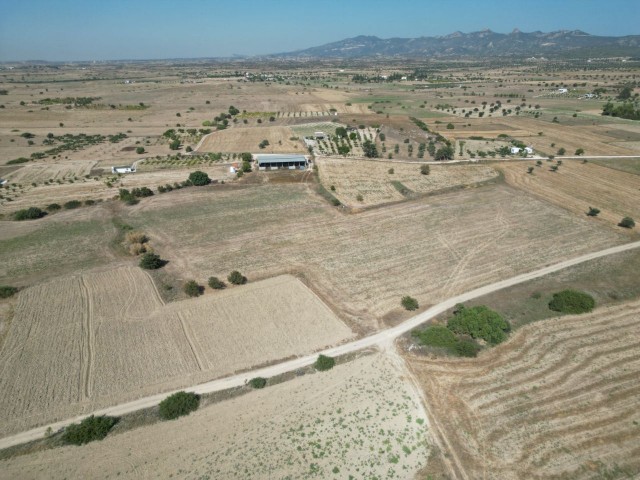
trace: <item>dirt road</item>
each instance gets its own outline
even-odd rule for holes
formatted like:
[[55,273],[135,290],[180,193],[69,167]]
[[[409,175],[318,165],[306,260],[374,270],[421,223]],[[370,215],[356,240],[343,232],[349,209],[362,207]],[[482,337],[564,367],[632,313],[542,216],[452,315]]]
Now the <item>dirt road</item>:
[[[460,303],[506,288],[588,261],[640,247],[640,240],[584,255],[475,289],[453,297],[430,308],[394,327],[370,336],[316,353],[262,368],[201,384],[184,390],[201,394],[219,391],[243,385],[250,379],[258,376],[267,378],[310,365],[315,361],[319,353],[331,356],[343,355],[374,346],[385,348],[399,336],[411,330]],[[49,427],[56,431],[72,423],[78,422],[90,415],[85,415],[41,427],[0,439],[0,449],[42,438]],[[173,392],[165,392],[93,412],[94,415],[108,415],[119,416],[135,411],[154,406]]]

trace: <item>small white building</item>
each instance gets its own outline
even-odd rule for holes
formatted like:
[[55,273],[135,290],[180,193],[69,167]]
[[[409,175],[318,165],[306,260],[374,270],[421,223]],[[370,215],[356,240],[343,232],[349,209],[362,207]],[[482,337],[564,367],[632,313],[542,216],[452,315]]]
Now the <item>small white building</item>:
[[557,93],[562,94],[568,93],[568,89],[566,88],[558,88]]
[[525,152],[528,154],[533,154],[533,148],[528,146],[524,148]]
[[314,132],[314,137],[321,140],[325,139],[327,135],[323,132],[321,131],[318,131]]
[[136,172],[136,168],[132,166],[112,166],[111,169],[112,173],[117,174],[121,174],[134,173]]
[[519,154],[521,150],[519,147],[512,146],[510,150],[510,153],[513,154]]

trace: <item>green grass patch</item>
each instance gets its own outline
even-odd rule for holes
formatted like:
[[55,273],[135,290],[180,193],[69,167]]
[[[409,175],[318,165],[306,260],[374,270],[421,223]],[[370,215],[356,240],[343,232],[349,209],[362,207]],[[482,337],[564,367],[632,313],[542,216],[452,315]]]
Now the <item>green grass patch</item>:
[[414,192],[407,187],[399,181],[391,181],[391,183],[396,190],[402,195],[405,197],[409,197],[413,196]]

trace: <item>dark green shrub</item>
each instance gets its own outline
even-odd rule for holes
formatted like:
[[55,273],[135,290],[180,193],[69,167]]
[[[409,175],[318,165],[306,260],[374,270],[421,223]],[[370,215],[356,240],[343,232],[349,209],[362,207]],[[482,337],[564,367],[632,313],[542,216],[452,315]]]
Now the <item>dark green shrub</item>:
[[409,296],[403,296],[401,300],[401,304],[405,309],[410,311],[417,310],[419,307],[418,301],[415,299]]
[[92,441],[104,439],[112,427],[118,422],[118,417],[100,416],[96,417],[92,415],[78,424],[72,424],[66,427],[62,436],[62,440],[67,444],[80,445],[85,444]]
[[584,313],[592,311],[595,306],[595,300],[589,295],[583,292],[572,290],[566,290],[553,294],[553,298],[549,303],[549,308],[552,310],[564,313],[575,314]]
[[81,202],[77,200],[72,200],[63,204],[63,207],[66,209],[75,209],[80,207],[81,206]]
[[635,221],[630,217],[624,217],[618,225],[618,226],[631,229],[635,227]]
[[430,166],[425,164],[420,167],[420,170],[421,174],[425,175],[429,175],[430,173]]
[[195,171],[189,174],[189,180],[193,186],[203,186],[211,183],[209,176],[205,172],[199,171]]
[[153,196],[154,194],[152,190],[147,187],[141,187],[139,188],[135,188],[131,191],[131,195],[138,198],[142,197],[146,197]]
[[16,287],[1,285],[0,288],[0,298],[8,298],[12,296],[19,291]]
[[87,206],[91,206],[95,204],[96,203],[95,200],[91,199],[89,199],[84,202],[84,204]]
[[49,204],[46,208],[46,210],[53,212],[61,209],[61,207],[60,205],[56,203],[51,203],[53,204]]
[[510,330],[510,324],[498,313],[485,306],[479,306],[468,308],[460,305],[452,318],[448,319],[447,328],[457,334],[462,334],[469,335],[475,339],[481,338],[493,345],[500,343],[506,339],[506,335]]
[[139,265],[141,268],[148,269],[152,270],[161,268],[166,262],[161,259],[159,255],[152,253],[148,252],[143,255],[140,260]]
[[261,389],[265,387],[267,383],[266,379],[262,377],[254,377],[256,378],[252,378],[249,382],[250,386],[255,389]]
[[233,270],[227,277],[229,282],[235,285],[239,285],[244,284],[247,282],[247,278],[242,275],[239,271],[238,271]]
[[444,326],[438,325],[434,325],[426,328],[424,330],[411,332],[413,336],[419,339],[420,343],[426,346],[440,347],[450,349],[454,348],[457,343],[457,339],[454,333]]
[[119,189],[119,196],[120,200],[124,202],[128,205],[134,205],[138,203],[139,201],[129,190],[120,188],[122,189]]
[[216,277],[210,277],[208,280],[208,285],[213,289],[224,289],[226,285],[225,284],[224,282],[220,280]]
[[187,282],[186,282],[183,288],[184,292],[189,296],[192,297],[196,297],[202,294],[203,289],[195,280],[191,280]]
[[319,371],[326,371],[332,369],[335,365],[335,359],[324,355],[319,355],[318,358],[314,364],[314,368]]
[[477,342],[470,338],[460,338],[457,342],[454,348],[455,352],[459,355],[465,357],[476,357],[481,348]]
[[587,216],[593,216],[593,217],[597,216],[600,212],[599,208],[589,207],[589,209],[587,213]]
[[180,391],[171,395],[163,400],[159,405],[159,414],[162,419],[169,420],[177,418],[181,416],[187,415],[193,411],[197,410],[199,406],[199,396],[191,392]]
[[37,207],[30,207],[27,209],[23,209],[18,211],[14,213],[14,219],[18,221],[37,219],[44,217],[48,213]]
[[145,148],[141,146],[140,146],[136,148],[136,152],[137,154],[141,154],[145,153]]

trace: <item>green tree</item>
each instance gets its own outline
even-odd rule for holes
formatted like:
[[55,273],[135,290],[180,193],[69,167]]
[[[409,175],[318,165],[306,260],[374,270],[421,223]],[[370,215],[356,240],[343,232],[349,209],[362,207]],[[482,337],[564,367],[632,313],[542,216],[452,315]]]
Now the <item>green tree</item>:
[[200,400],[199,396],[191,392],[180,391],[173,394],[163,400],[159,405],[159,414],[162,419],[167,420],[171,420],[188,414],[198,409]]
[[583,155],[584,153],[584,149],[582,148],[578,148],[577,150],[576,148],[575,155],[578,156]]
[[177,150],[179,149],[181,144],[179,139],[176,138],[170,142],[169,147],[172,150]]
[[591,312],[595,306],[595,300],[589,295],[583,292],[572,290],[565,290],[560,292],[554,293],[552,299],[549,303],[549,308],[552,310],[569,314],[576,314]]
[[624,217],[618,225],[618,226],[631,229],[635,227],[635,222],[633,218],[626,216],[628,217]]
[[470,338],[460,338],[457,342],[454,348],[455,352],[459,355],[465,357],[476,357],[481,349],[480,345],[477,342]]
[[117,417],[101,416],[95,417],[94,415],[84,419],[78,424],[72,424],[66,427],[62,436],[62,440],[67,444],[80,445],[88,443],[92,441],[104,439],[113,426],[119,421]]
[[589,209],[587,213],[588,216],[593,216],[593,217],[597,216],[600,212],[599,208],[589,207]]
[[410,311],[417,310],[419,307],[418,301],[414,298],[409,296],[403,296],[401,300],[401,304],[406,310]]
[[365,156],[369,158],[378,158],[379,156],[377,148],[375,144],[369,140],[367,140],[362,144],[362,148]]
[[48,212],[44,211],[37,207],[28,207],[30,208],[20,210],[15,212],[13,216],[15,220],[19,221],[28,220],[38,219],[44,217]]
[[558,148],[557,155],[560,156],[565,155],[566,151],[566,149],[562,147],[559,150]]
[[448,123],[446,127],[448,129],[454,129],[455,127],[452,123]]
[[429,175],[430,173],[430,166],[425,164],[420,166],[420,173],[423,175]]
[[533,174],[534,170],[535,167],[531,166],[529,166],[527,170],[527,173],[532,174]]
[[139,264],[141,268],[150,270],[162,268],[166,262],[161,259],[159,255],[150,252],[146,252],[141,258]]
[[251,153],[247,152],[243,152],[240,156],[241,156],[241,160],[244,162],[252,162],[253,158]]
[[0,298],[8,298],[12,296],[16,293],[18,292],[18,288],[11,286],[4,285],[0,285]]
[[479,306],[468,308],[463,306],[459,306],[453,316],[447,321],[447,327],[455,333],[469,335],[475,339],[481,338],[493,345],[500,343],[506,339],[506,335],[510,330],[510,324],[498,313],[485,306]]
[[191,281],[186,282],[183,288],[184,292],[190,297],[196,297],[201,295],[202,293],[203,288],[194,280],[189,280]]
[[145,148],[141,146],[140,146],[136,148],[136,152],[137,154],[141,154],[145,153]]
[[627,85],[622,88],[617,97],[618,100],[626,100],[630,98],[631,98],[633,90],[631,86]]
[[344,127],[340,126],[335,129],[335,134],[340,138],[344,138],[348,136],[347,129]]
[[208,285],[213,289],[224,289],[226,286],[224,282],[220,280],[216,277],[213,276],[208,278]]
[[227,278],[229,282],[235,285],[241,285],[247,283],[247,278],[240,273],[239,271],[235,270],[229,274]]
[[451,145],[447,145],[442,147],[437,150],[434,156],[435,160],[449,160],[453,159],[455,153],[454,149]]
[[249,380],[249,384],[252,388],[257,389],[261,389],[265,387],[267,383],[267,379],[266,379],[262,377],[256,377]]
[[315,363],[314,364],[314,368],[319,371],[326,371],[332,369],[335,365],[335,359],[331,357],[323,355],[319,355]]
[[197,186],[201,186],[208,185],[211,181],[207,173],[200,171],[191,172],[188,178],[192,185]]

